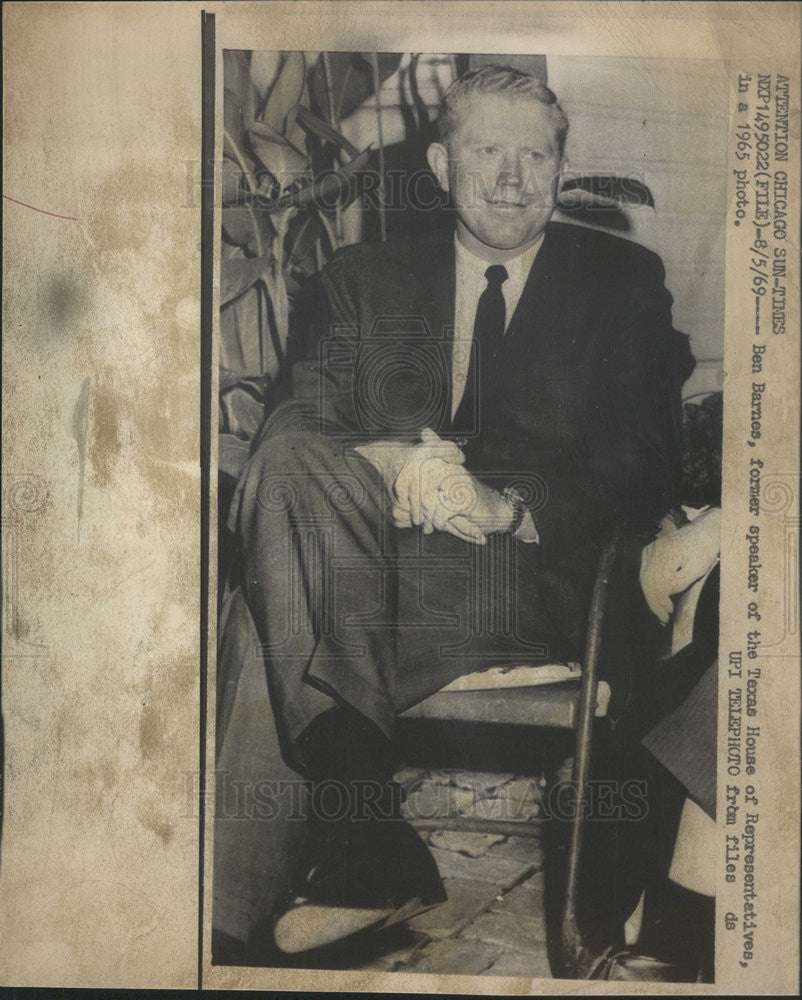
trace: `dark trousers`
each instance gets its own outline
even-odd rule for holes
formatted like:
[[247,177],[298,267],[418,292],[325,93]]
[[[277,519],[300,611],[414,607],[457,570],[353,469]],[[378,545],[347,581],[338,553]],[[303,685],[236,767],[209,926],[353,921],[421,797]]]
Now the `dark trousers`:
[[[240,480],[229,521],[238,538],[245,596],[262,646],[272,704],[284,752],[292,758],[292,744],[315,715],[344,701],[373,721],[389,737],[395,715],[432,694],[458,676],[489,665],[580,659],[588,596],[562,578],[542,568],[538,546],[518,542],[508,535],[491,535],[486,546],[476,546],[439,531],[426,537],[420,528],[398,529],[392,523],[386,490],[374,468],[350,447],[321,434],[283,429],[263,437]],[[591,581],[596,552],[589,552],[587,581]]]

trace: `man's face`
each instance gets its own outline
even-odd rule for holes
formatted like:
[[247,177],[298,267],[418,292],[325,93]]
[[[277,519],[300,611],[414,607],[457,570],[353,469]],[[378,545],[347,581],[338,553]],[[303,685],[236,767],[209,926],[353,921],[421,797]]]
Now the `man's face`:
[[553,123],[545,106],[525,95],[475,94],[464,99],[458,110],[458,125],[445,144],[435,143],[429,149],[429,162],[441,186],[450,193],[457,212],[459,238],[468,248],[490,260],[511,256],[530,245],[539,237],[553,213],[559,188],[562,164]]

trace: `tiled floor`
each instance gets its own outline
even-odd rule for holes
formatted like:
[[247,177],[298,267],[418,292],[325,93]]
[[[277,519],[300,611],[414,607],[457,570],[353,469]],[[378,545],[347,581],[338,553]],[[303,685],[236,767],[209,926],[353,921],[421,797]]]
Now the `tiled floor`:
[[[538,819],[540,786],[536,780],[511,775],[444,772],[407,768],[395,777],[406,790],[405,814],[425,836],[436,860],[448,894],[448,902],[411,920],[405,927],[387,935],[385,951],[374,955],[361,969],[440,974],[547,977],[552,976],[547,957],[542,838]],[[487,834],[456,829],[440,830],[435,815],[490,818],[501,824],[526,822],[528,836],[505,833]]]

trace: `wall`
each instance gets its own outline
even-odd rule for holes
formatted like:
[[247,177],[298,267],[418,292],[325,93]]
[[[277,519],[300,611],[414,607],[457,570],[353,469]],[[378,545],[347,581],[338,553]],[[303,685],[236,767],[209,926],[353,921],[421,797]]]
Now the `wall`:
[[723,63],[703,60],[577,58],[548,55],[548,80],[570,120],[567,153],[572,173],[628,173],[641,179],[652,190],[656,208],[640,207],[627,211],[632,227],[625,235],[660,253],[666,267],[667,285],[675,298],[674,319],[677,328],[690,335],[698,368],[685,387],[685,394],[721,387],[724,332],[724,216],[726,197],[726,143],[728,120],[728,84]]

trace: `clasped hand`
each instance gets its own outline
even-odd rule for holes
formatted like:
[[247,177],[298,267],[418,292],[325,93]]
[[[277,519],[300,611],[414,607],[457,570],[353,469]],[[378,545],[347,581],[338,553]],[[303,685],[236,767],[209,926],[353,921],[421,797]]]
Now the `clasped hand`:
[[647,604],[663,626],[667,625],[674,611],[673,596],[681,593],[709,572],[719,558],[721,539],[721,508],[704,509],[697,512],[685,507],[686,513],[693,513],[693,520],[677,530],[670,517],[664,518],[657,538],[643,549],[641,558],[640,583]]
[[474,544],[485,545],[488,533],[508,529],[512,515],[509,505],[498,492],[476,480],[464,467],[465,456],[454,442],[444,441],[428,428],[421,432],[421,444],[410,446],[404,462],[391,487],[393,521],[398,528],[422,525],[425,535],[437,530],[445,531]]
[[425,534],[430,534],[435,530],[445,531],[474,544],[485,545],[489,533],[507,530],[513,521],[513,509],[501,494],[477,480],[463,467],[465,456],[456,443],[442,440],[433,430],[426,428],[421,433],[421,443],[412,445],[388,441],[359,446],[356,451],[370,461],[381,475],[391,500],[393,521],[398,528],[422,526]]

